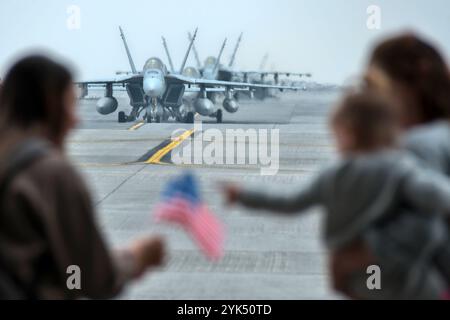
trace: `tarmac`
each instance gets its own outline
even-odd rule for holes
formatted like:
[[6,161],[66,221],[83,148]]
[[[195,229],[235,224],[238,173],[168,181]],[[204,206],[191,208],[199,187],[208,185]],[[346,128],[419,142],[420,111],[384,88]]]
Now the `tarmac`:
[[[327,116],[342,92],[334,91],[310,91],[282,94],[277,98],[264,101],[250,100],[240,102],[240,110],[234,114],[224,113],[223,124],[216,124],[214,119],[198,117],[202,122],[203,133],[214,128],[223,133],[228,129],[254,129],[259,131],[279,129],[279,169],[276,175],[262,175],[259,164],[250,164],[248,156],[242,158],[239,164],[208,164],[176,165],[167,161],[171,153],[159,158],[154,154],[173,143],[172,137],[181,135],[179,129],[192,130],[193,124],[167,123],[117,123],[117,112],[107,116],[99,115],[95,109],[95,99],[80,100],[79,107],[80,125],[69,138],[67,151],[70,157],[85,178],[92,191],[99,224],[106,240],[114,247],[123,246],[140,235],[161,234],[167,239],[169,255],[165,266],[152,272],[125,290],[119,299],[226,299],[237,300],[274,299],[340,299],[330,288],[326,251],[321,240],[321,209],[315,209],[290,217],[253,212],[240,207],[227,207],[220,192],[219,181],[231,181],[243,186],[281,193],[295,193],[318,171],[336,158],[336,153],[327,122]],[[226,228],[225,256],[218,262],[210,262],[202,255],[189,236],[179,227],[155,223],[152,218],[152,208],[159,202],[161,191],[167,182],[186,170],[191,170],[199,179],[204,200],[223,222]],[[119,100],[119,110],[128,110],[128,99],[124,95]],[[175,148],[172,153],[181,148],[200,132],[196,132]],[[244,144],[250,150],[249,140],[239,140],[234,144]]]

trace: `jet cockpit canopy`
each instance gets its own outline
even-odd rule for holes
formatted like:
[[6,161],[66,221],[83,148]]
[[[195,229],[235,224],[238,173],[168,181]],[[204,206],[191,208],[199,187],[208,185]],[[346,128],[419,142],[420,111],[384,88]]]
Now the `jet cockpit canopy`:
[[165,75],[167,73],[167,69],[165,65],[159,58],[153,57],[149,59],[148,59],[145,64],[143,69],[144,71],[154,69],[162,71]]
[[215,66],[217,61],[217,59],[215,57],[211,56],[207,58],[206,58],[205,62],[205,66]]
[[195,68],[193,67],[186,67],[183,72],[183,75],[187,77],[192,78],[198,79],[201,78],[200,72]]

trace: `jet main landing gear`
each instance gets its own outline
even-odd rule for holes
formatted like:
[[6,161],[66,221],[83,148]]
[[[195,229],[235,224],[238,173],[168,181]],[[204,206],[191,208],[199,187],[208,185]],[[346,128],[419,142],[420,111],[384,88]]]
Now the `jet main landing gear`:
[[185,119],[185,123],[192,124],[194,123],[195,117],[194,113],[192,112],[188,112]]
[[223,113],[221,109],[219,109],[218,111],[217,109],[216,116],[217,123],[222,123],[223,117]]
[[138,118],[140,113],[142,109],[138,107],[133,107],[133,108],[129,115],[125,115],[127,114],[123,111],[120,111],[118,114],[118,122],[121,123],[130,122],[134,121]]

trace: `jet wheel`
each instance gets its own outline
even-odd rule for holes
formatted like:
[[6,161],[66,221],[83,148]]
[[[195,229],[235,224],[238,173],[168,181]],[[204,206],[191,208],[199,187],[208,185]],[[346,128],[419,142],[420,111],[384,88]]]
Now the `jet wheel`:
[[127,122],[127,117],[125,113],[126,112],[120,111],[118,114],[118,121],[119,123],[123,123]]
[[186,121],[184,122],[189,123],[194,123],[194,113],[192,112],[188,112],[187,116],[186,117]]
[[222,109],[221,111],[220,108],[217,112],[216,117],[217,123],[222,123],[223,117]]

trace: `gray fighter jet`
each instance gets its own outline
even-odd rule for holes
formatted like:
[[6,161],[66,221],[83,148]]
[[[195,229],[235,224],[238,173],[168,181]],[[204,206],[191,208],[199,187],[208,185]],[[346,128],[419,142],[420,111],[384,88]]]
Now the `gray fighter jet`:
[[[134,121],[139,118],[141,113],[145,111],[143,118],[148,122],[159,122],[167,120],[171,117],[181,122],[193,123],[195,113],[216,118],[218,122],[222,122],[222,110],[207,97],[209,92],[223,92],[225,96],[223,103],[224,109],[237,110],[237,103],[234,97],[235,90],[253,90],[257,88],[270,88],[282,90],[298,90],[298,87],[249,84],[245,83],[198,78],[191,75],[182,75],[186,62],[195,40],[196,31],[190,42],[179,72],[177,74],[173,68],[173,64],[170,59],[171,73],[161,59],[154,57],[147,60],[141,72],[136,70],[124,33],[120,27],[120,32],[128,58],[131,69],[131,73],[122,74],[112,79],[77,82],[82,89],[82,96],[87,95],[89,86],[101,86],[105,88],[105,96],[97,101],[97,111],[104,115],[116,112],[119,103],[114,96],[114,88],[126,88],[132,109],[128,116],[122,110],[118,115],[118,122]],[[196,97],[192,104],[186,105],[182,101],[186,92],[197,92]]]
[[[214,80],[231,81],[233,78],[233,73],[231,69],[233,67],[237,51],[242,37],[242,32],[239,37],[228,66],[227,68],[221,64],[221,59],[224,52],[225,46],[226,48],[227,39],[224,40],[217,56],[208,56],[205,60],[204,65],[201,64],[198,52],[194,43],[193,48],[195,58],[197,63],[197,67],[201,74],[204,79]],[[192,36],[190,32],[188,35],[189,41],[192,41]]]
[[[196,59],[198,72],[201,78],[210,80],[229,81],[233,81],[233,74],[230,69],[234,64],[237,51],[242,37],[242,32],[234,49],[234,51],[227,68],[221,64],[221,59],[228,39],[224,40],[217,56],[210,56],[206,58],[203,66],[200,61],[199,55],[194,43],[192,48]],[[226,98],[221,92],[209,92],[207,95],[210,100],[215,104],[222,103],[226,111],[230,113],[235,113],[238,109],[238,105],[234,103],[228,105],[225,100]],[[190,32],[188,32],[189,41],[193,40]],[[235,94],[232,100],[236,100],[237,94]],[[249,90],[246,92],[253,92],[253,90]]]
[[[199,71],[204,79],[212,79],[224,81],[235,81],[255,84],[276,85],[280,85],[280,78],[284,76],[288,78],[292,77],[309,78],[313,75],[309,73],[284,72],[276,71],[264,71],[263,65],[265,65],[269,56],[265,55],[261,64],[260,70],[254,71],[244,71],[234,69],[237,52],[241,43],[243,34],[241,33],[236,42],[230,61],[227,66],[221,65],[221,59],[227,40],[226,38],[223,43],[219,54],[217,57],[211,56],[207,57],[203,66],[201,65],[198,52],[194,43],[193,49]],[[254,92],[256,97],[262,100],[268,97],[272,96],[270,88],[258,88],[253,91],[246,92],[252,97]],[[191,42],[192,39],[192,35],[188,32],[188,37]],[[272,76],[272,80],[269,80],[268,76]]]

